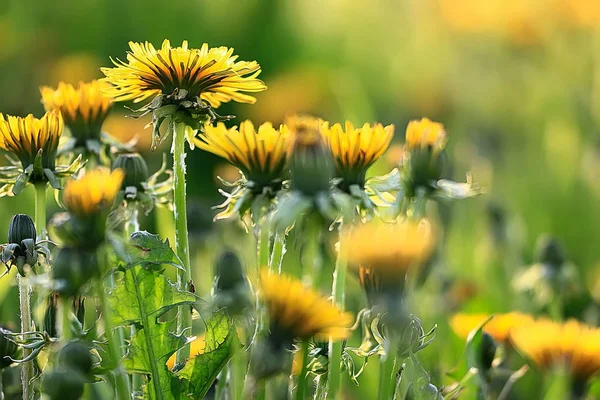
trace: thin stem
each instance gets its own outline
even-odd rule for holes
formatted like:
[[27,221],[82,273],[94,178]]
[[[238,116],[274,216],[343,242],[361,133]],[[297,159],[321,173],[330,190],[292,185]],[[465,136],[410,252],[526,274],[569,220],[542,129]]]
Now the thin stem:
[[215,386],[215,392],[214,399],[217,400],[221,400],[226,389],[227,383],[227,377],[229,373],[230,367],[231,364],[229,364],[219,373],[216,385]]
[[47,222],[46,205],[46,182],[42,182],[34,184],[35,192],[35,207],[34,220],[36,228],[38,235],[38,240],[47,240],[46,220]]
[[[139,211],[136,203],[130,203],[128,202],[126,206],[130,212],[129,217],[125,223],[124,228],[124,240],[129,241],[131,234],[140,230],[139,223]],[[138,392],[141,390],[142,382],[139,374],[131,374],[131,385],[134,392]],[[117,333],[121,343],[123,343],[124,335],[124,329],[118,329]],[[129,332],[129,337],[132,338],[135,336],[136,330],[135,326],[131,325]],[[111,275],[111,284],[113,288],[115,284],[113,275]]]
[[[176,252],[183,264],[183,270],[178,270],[177,275],[177,286],[179,290],[188,290],[188,284],[191,278],[191,267],[188,236],[187,214],[186,201],[186,186],[185,175],[186,171],[185,132],[186,126],[184,122],[179,122],[174,125],[172,150],[173,154],[174,186],[174,208],[175,230],[175,238]],[[180,307],[178,311],[177,320],[177,330],[178,334],[184,334],[192,328],[191,312],[185,307]],[[185,363],[190,354],[189,343],[177,352],[176,362],[179,364]]]
[[95,286],[100,303],[105,332],[107,338],[108,352],[111,358],[116,364],[113,374],[115,375],[116,385],[116,392],[118,400],[130,400],[131,396],[131,392],[127,376],[122,369],[120,361],[121,361],[122,355],[120,347],[116,342],[113,333],[113,328],[110,313],[103,283],[99,281]]
[[[31,287],[21,275],[17,274],[19,289],[20,305],[21,333],[30,332],[34,329],[32,324],[30,299],[31,293]],[[23,400],[29,400],[33,398],[33,390],[30,383],[34,376],[33,361],[28,361],[22,364],[21,374],[22,384]],[[24,348],[23,353],[24,358],[29,357],[32,351],[33,350]]]
[[271,257],[269,261],[269,270],[273,271],[277,270],[278,274],[281,274],[282,270],[282,266],[283,258],[286,252],[285,241],[285,232],[276,232],[272,252]]
[[[333,279],[332,296],[334,303],[343,311],[345,307],[345,285],[347,270],[347,262],[345,253],[347,244],[344,236],[342,223],[339,228],[338,251]],[[329,340],[329,356],[330,354],[329,366],[328,383],[329,387],[327,392],[329,398],[333,399],[337,398],[341,389],[341,360],[343,349],[343,342],[339,341]]]
[[300,373],[298,377],[298,382],[297,386],[295,400],[304,400],[306,395],[307,378],[308,368],[309,343],[306,339],[302,344],[301,350],[302,358],[302,365]]
[[61,321],[61,336],[64,343],[68,342],[71,338],[72,334],[71,330],[70,311],[70,305],[67,299],[61,299],[60,305]]
[[395,370],[396,358],[395,354],[396,350],[396,341],[390,338],[385,354],[380,360],[379,383],[379,387],[378,400],[386,400],[393,399],[396,386],[396,375]]
[[241,349],[237,349],[236,345],[236,352],[230,362],[229,367],[230,367],[229,374],[230,384],[231,400],[241,400],[243,395],[244,384],[245,376],[245,371],[247,364],[247,353]]

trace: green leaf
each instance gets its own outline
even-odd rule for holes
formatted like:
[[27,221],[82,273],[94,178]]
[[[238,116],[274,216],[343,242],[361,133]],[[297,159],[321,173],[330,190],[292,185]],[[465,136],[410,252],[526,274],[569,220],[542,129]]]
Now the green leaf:
[[158,235],[148,233],[147,230],[133,233],[129,242],[130,247],[127,253],[129,258],[126,262],[133,265],[141,264],[146,266],[150,264],[155,265],[169,264],[183,270],[182,263],[178,257],[173,251],[169,244],[169,239],[161,240]]
[[397,399],[409,399],[432,400],[442,400],[443,398],[440,392],[435,386],[431,384],[430,377],[426,370],[422,366],[413,352],[409,350],[409,356],[404,363],[399,386]]
[[490,316],[477,327],[472,331],[470,333],[467,339],[465,351],[467,357],[467,361],[469,368],[474,367],[481,370],[480,362],[481,358],[480,352],[481,350],[481,345],[483,338],[483,329],[486,324],[494,317]]
[[203,353],[190,360],[182,370],[178,374],[180,377],[185,379],[186,392],[190,394],[193,398],[203,398],[210,388],[220,372],[226,365],[235,353],[236,348],[239,344],[234,327],[230,320],[226,315],[224,311],[218,311],[206,322],[205,345],[205,349]]
[[145,389],[148,399],[169,400],[178,399],[181,388],[181,384],[178,378],[167,369],[166,362],[169,357],[185,344],[186,339],[173,333],[175,329],[173,321],[161,322],[157,319],[165,312],[175,306],[187,306],[196,302],[196,296],[190,293],[178,290],[161,274],[137,265],[126,269],[121,280],[117,283],[116,287],[110,294],[108,298],[115,326],[135,325],[137,330],[128,347],[127,355],[123,363],[128,372],[141,374],[150,375],[150,380]]

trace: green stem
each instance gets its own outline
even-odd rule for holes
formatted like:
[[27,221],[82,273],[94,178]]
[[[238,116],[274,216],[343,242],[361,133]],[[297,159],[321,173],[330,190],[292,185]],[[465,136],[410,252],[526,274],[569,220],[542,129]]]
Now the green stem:
[[394,398],[394,393],[396,386],[396,374],[394,369],[396,362],[395,352],[397,347],[395,340],[390,340],[388,343],[389,346],[386,350],[386,354],[380,359],[379,384],[378,400],[389,400]]
[[[129,217],[125,224],[124,229],[124,238],[127,242],[130,238],[132,233],[136,232],[140,230],[139,223],[139,211],[137,207],[136,203],[131,203],[127,202],[127,208],[129,209],[130,213]],[[142,381],[139,374],[131,374],[131,385],[134,392],[137,392],[141,391]],[[135,336],[136,329],[134,325],[131,325],[129,332],[129,337],[132,338]],[[122,344],[124,337],[124,331],[119,328],[117,333]],[[114,276],[111,275],[111,282],[113,288],[114,286]]]
[[302,364],[301,371],[298,378],[298,382],[296,392],[296,397],[295,395],[296,400],[304,400],[306,395],[307,378],[308,368],[309,344],[308,340],[304,340],[302,344],[301,350],[302,358]]
[[283,258],[286,252],[285,241],[285,232],[276,232],[271,257],[269,261],[269,271],[275,271],[275,268],[280,275],[282,271],[282,266]]
[[121,343],[117,344],[113,332],[113,328],[109,309],[103,282],[97,282],[95,286],[100,303],[105,332],[107,339],[108,351],[109,355],[116,365],[115,369],[113,372],[116,382],[116,392],[118,400],[130,400],[131,396],[131,392],[127,376],[122,369],[121,364],[122,353],[120,347]]
[[229,374],[231,364],[229,364],[219,373],[216,385],[215,386],[215,392],[214,399],[217,400],[221,400],[226,389],[227,385],[227,378]]
[[62,339],[65,344],[71,339],[72,334],[71,330],[70,311],[70,305],[67,299],[61,299],[60,305],[61,319],[61,335]]
[[229,375],[230,382],[231,400],[241,400],[243,395],[244,384],[245,376],[245,371],[247,364],[247,353],[241,349],[237,349],[237,346],[235,346],[235,353],[230,363],[230,377]]
[[[31,303],[30,305],[31,288],[29,284],[25,281],[23,277],[17,274],[19,288],[20,302],[20,308],[21,330],[22,333],[34,331],[33,330],[31,315]],[[22,364],[21,372],[23,400],[29,400],[33,398],[33,390],[30,383],[34,376],[33,361],[28,361]],[[28,357],[33,350],[24,348],[23,351],[23,358]]]
[[[175,237],[176,252],[183,264],[183,270],[178,270],[177,275],[177,286],[179,290],[188,290],[188,284],[191,279],[191,266],[189,249],[188,234],[186,199],[186,183],[185,179],[186,167],[185,160],[186,156],[185,147],[185,133],[186,125],[182,122],[174,123],[173,138],[173,145],[174,197]],[[190,334],[192,326],[191,313],[187,307],[180,307],[178,311],[177,320],[177,330],[178,334]],[[185,363],[190,354],[190,349],[189,344],[181,348],[177,353],[176,361],[179,365]]]
[[[343,311],[345,307],[345,284],[347,271],[346,248],[347,244],[343,232],[343,225],[339,224],[339,234],[338,251],[333,279],[332,296],[334,303]],[[343,349],[343,342],[339,341],[329,340],[329,352],[330,358],[329,362],[328,385],[328,398],[334,399],[338,397],[341,390],[341,360]]]
[[36,228],[38,235],[38,240],[46,240],[47,238],[46,223],[47,219],[46,208],[46,182],[41,182],[34,185],[35,191],[35,207],[34,220]]

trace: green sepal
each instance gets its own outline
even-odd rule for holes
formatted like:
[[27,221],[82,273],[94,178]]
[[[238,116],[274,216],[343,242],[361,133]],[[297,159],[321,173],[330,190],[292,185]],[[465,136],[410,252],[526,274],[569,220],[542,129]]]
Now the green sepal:
[[46,167],[45,169],[43,169],[44,174],[48,181],[51,187],[58,190],[62,189],[62,185],[61,185],[53,171],[47,168]]

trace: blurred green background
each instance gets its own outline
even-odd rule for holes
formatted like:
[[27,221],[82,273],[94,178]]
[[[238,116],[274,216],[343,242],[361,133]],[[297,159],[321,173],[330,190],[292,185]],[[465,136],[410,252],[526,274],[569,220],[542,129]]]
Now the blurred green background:
[[[270,89],[257,95],[257,105],[226,104],[220,114],[234,113],[241,120],[281,122],[286,114],[299,111],[315,114],[331,121],[376,121],[397,126],[395,143],[401,145],[408,120],[425,117],[444,123],[449,136],[449,152],[453,163],[452,178],[463,181],[468,170],[486,191],[485,196],[438,209],[445,226],[439,276],[467,289],[457,292],[456,305],[436,293],[435,285],[418,296],[415,312],[429,329],[435,322],[440,326],[437,340],[422,355],[436,385],[451,383],[443,374],[459,363],[464,343],[447,329],[447,314],[459,310],[491,312],[530,309],[511,292],[510,279],[498,273],[499,264],[513,271],[532,262],[534,243],[544,232],[559,238],[592,295],[600,295],[600,248],[597,241],[600,236],[600,2],[593,0],[272,0],[63,0],[59,1],[3,0],[0,4],[0,113],[42,115],[38,86],[100,78],[99,66],[110,66],[109,56],[124,58],[128,41],[149,41],[157,46],[167,37],[175,46],[185,39],[195,48],[204,43],[234,47],[241,60],[257,60],[263,68],[262,78]],[[239,242],[239,230],[229,225],[213,228],[210,207],[221,202],[214,174],[228,174],[217,157],[197,150],[189,154],[188,185],[193,210],[190,223],[198,234],[201,251],[196,262],[196,284],[207,294],[215,244]],[[150,130],[143,130],[144,122],[124,118],[125,110],[119,103],[104,127],[106,131],[124,140],[140,134],[138,149],[159,165],[162,151],[149,152]],[[16,212],[32,212],[32,192],[17,199],[2,199],[0,210],[0,243],[5,241],[9,217]],[[0,284],[0,321],[16,320],[15,294],[3,278]],[[375,384],[376,372],[368,369],[360,387],[352,389],[355,398],[365,398]],[[393,168],[397,149],[382,158],[372,172],[380,175]],[[364,303],[353,283],[356,294],[350,305],[357,311]],[[505,232],[506,243],[499,243],[498,230]],[[145,224],[150,231],[156,226],[150,218]],[[163,211],[158,218],[170,219]]]

